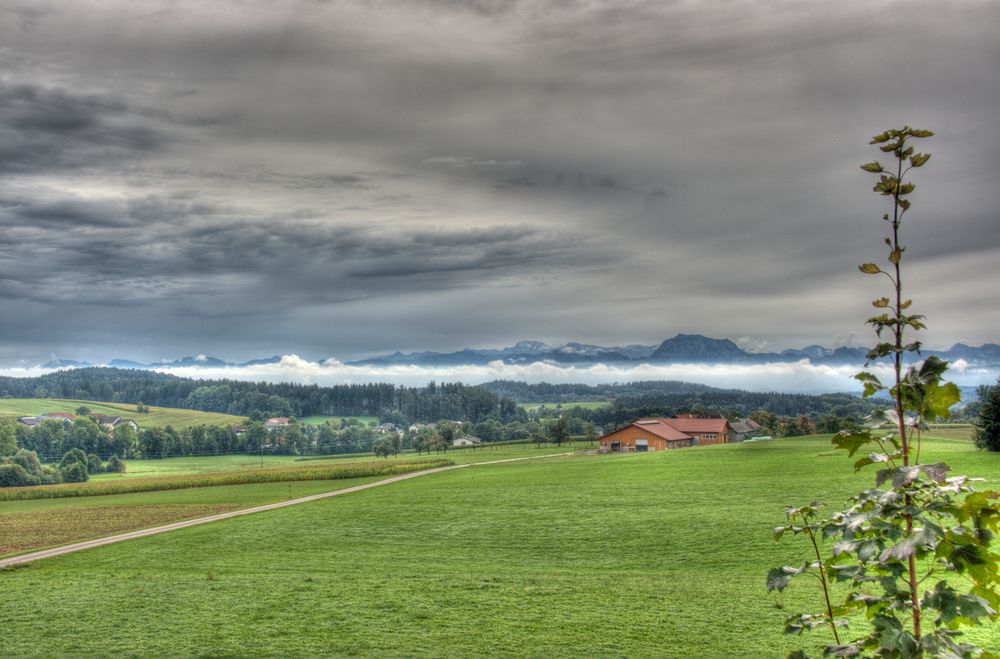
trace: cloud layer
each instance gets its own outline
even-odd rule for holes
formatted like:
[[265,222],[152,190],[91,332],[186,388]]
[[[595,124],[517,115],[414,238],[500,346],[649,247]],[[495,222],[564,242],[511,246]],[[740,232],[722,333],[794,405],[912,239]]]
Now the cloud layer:
[[[310,361],[295,355],[285,355],[279,363],[237,367],[185,367],[156,369],[161,372],[197,379],[228,379],[252,381],[285,382],[326,385],[387,382],[409,386],[423,386],[429,381],[477,384],[501,379],[539,383],[595,384],[660,380],[677,380],[724,388],[795,393],[860,392],[861,388],[853,376],[861,369],[853,366],[816,365],[808,361],[756,364],[686,364],[664,365],[639,364],[627,367],[599,364],[584,366],[567,366],[541,362],[525,365],[512,365],[497,361],[489,364],[433,367],[409,365],[387,366],[351,366],[334,359]],[[949,370],[949,379],[962,387],[996,383],[998,372],[987,369],[972,368],[959,359]],[[19,377],[39,376],[52,370],[38,367],[0,369],[0,375]],[[868,369],[887,381],[892,372],[884,365]]]

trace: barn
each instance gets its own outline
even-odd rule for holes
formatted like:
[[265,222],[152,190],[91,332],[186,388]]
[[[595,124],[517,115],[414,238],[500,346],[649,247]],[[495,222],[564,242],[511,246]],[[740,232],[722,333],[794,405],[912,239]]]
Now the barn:
[[623,428],[600,437],[600,452],[635,452],[658,451],[695,446],[729,443],[731,430],[727,418],[695,418],[689,416],[668,418],[662,417],[640,419]]

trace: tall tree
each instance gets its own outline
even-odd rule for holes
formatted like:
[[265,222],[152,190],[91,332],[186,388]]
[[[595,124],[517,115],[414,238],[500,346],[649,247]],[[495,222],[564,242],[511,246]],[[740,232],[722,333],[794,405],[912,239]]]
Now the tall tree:
[[1000,378],[995,386],[980,387],[980,408],[978,417],[975,424],[974,437],[977,447],[993,451],[1000,451]]

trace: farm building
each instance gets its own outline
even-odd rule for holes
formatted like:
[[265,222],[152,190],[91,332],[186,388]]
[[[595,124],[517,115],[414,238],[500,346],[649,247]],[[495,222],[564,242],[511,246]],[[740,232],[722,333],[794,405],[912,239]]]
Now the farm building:
[[474,436],[463,436],[453,440],[453,447],[466,446],[477,446],[482,443],[482,439],[478,437]]
[[694,418],[687,416],[667,418],[662,417],[641,419],[623,428],[600,437],[600,452],[657,451],[695,446],[729,443],[731,429],[726,418]]
[[267,429],[284,428],[288,427],[290,424],[289,418],[283,417],[268,418],[264,423],[264,427]]
[[17,421],[27,426],[32,427],[48,420],[63,421],[67,426],[72,424],[76,417],[73,413],[57,413],[48,413],[33,417],[31,416],[18,417]]
[[748,418],[735,421],[731,425],[732,432],[731,437],[731,442],[740,442],[744,441],[750,437],[760,429],[760,425]]

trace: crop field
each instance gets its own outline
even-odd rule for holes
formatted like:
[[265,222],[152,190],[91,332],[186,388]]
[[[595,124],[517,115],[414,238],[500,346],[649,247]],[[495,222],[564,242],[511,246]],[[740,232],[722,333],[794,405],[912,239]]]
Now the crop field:
[[182,489],[90,497],[56,498],[0,502],[0,555],[44,548],[216,513],[239,508],[245,508],[349,487],[377,480],[380,476],[343,480],[278,482]]
[[135,405],[77,400],[51,399],[26,399],[0,398],[0,416],[33,416],[54,412],[65,412],[74,413],[79,406],[86,406],[94,413],[100,414],[117,415],[133,419],[140,428],[172,426],[176,429],[180,430],[197,425],[213,425],[217,426],[240,425],[246,421],[246,417],[235,416],[226,414],[185,409],[147,406],[148,413],[137,413]]
[[13,501],[34,499],[88,497],[130,493],[231,485],[312,480],[334,480],[373,476],[392,476],[414,471],[453,464],[451,461],[438,458],[369,462],[354,461],[345,463],[257,469],[241,471],[222,471],[188,475],[165,476],[157,478],[89,482],[19,487],[0,488],[0,501]]
[[[95,549],[1,572],[0,655],[184,655],[567,656],[780,657],[803,644],[812,650],[827,639],[822,630],[803,638],[783,636],[781,623],[790,610],[819,608],[818,589],[803,581],[779,597],[765,594],[764,581],[768,567],[805,560],[805,546],[793,538],[774,544],[769,530],[784,521],[784,506],[820,499],[839,507],[851,493],[870,485],[875,473],[852,473],[851,460],[831,448],[828,437],[811,437],[643,454],[570,456],[444,472],[362,492]],[[1000,455],[975,451],[968,442],[926,439],[924,460],[948,462],[957,471],[988,478],[984,486],[1000,488]],[[968,635],[994,652],[1000,651],[1000,628],[983,626]],[[210,492],[206,489],[156,493],[154,503],[220,503],[220,499],[163,500],[159,498]],[[15,502],[20,506],[62,505],[55,501]],[[119,497],[93,497],[72,505]]]

